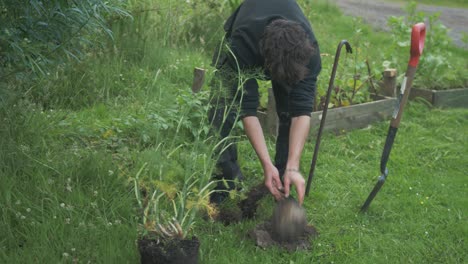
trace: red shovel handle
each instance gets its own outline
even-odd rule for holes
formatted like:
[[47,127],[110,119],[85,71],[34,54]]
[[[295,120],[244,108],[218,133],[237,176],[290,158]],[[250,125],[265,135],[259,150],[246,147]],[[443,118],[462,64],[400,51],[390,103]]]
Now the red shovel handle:
[[424,23],[418,23],[413,26],[411,36],[411,48],[410,52],[411,56],[410,58],[409,65],[416,68],[419,62],[419,58],[423,51],[424,47],[425,40],[426,34],[426,27]]

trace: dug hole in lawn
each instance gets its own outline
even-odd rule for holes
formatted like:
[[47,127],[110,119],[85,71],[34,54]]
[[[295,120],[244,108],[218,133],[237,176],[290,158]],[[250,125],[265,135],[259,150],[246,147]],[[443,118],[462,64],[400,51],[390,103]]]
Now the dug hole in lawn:
[[298,202],[291,197],[279,201],[273,213],[271,220],[258,225],[248,233],[250,237],[255,240],[256,245],[264,249],[273,246],[277,246],[285,249],[289,251],[303,250],[307,250],[311,248],[310,238],[315,238],[318,234],[317,230],[312,226],[307,224],[306,214],[304,208],[301,207]]
[[[271,247],[280,247],[290,251],[303,250],[307,250],[311,249],[311,244],[310,239],[315,238],[318,234],[317,230],[312,226],[307,224],[305,209],[301,207],[298,202],[291,197],[278,202],[270,219],[258,225],[248,233],[249,237],[255,241],[256,245],[264,249]],[[243,212],[243,218],[253,218],[257,207],[257,202],[269,192],[262,184],[253,188],[249,193],[247,199],[239,204]]]
[[[287,250],[291,252],[299,250],[307,250],[311,249],[311,239],[315,238],[318,234],[314,226],[308,225],[305,211],[294,198],[290,197],[284,199],[276,204],[275,209],[271,217],[264,222],[259,224],[252,230],[248,231],[248,237],[254,240],[256,245],[263,249],[271,247],[279,247]],[[269,195],[269,191],[262,182],[249,190],[246,198],[242,200],[233,208],[230,206],[221,208],[217,220],[226,225],[233,224],[246,219],[252,219],[256,214],[259,201],[263,198]]]

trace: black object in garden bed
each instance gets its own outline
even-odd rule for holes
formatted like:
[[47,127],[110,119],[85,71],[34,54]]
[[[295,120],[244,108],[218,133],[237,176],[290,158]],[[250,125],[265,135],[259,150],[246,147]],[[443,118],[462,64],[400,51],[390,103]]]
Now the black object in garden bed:
[[138,247],[140,254],[142,264],[198,264],[198,259],[200,242],[196,237],[192,237],[192,239],[142,239],[138,240]]

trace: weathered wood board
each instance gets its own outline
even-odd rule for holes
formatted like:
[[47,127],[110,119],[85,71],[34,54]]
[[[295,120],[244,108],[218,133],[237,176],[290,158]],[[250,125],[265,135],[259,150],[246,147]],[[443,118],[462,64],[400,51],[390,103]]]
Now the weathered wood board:
[[412,100],[419,97],[424,99],[430,103],[435,107],[446,108],[452,108],[461,107],[468,108],[468,88],[455,89],[445,90],[427,90],[423,89],[413,88],[411,91],[410,98]]
[[453,89],[455,90],[450,90],[436,91],[434,94],[434,98],[433,105],[437,107],[447,108],[454,107],[468,107],[468,89]]
[[[394,107],[396,103],[396,98],[385,98],[372,102],[333,109],[328,109],[324,127],[324,131],[333,131],[336,133],[340,133],[344,131],[361,128],[364,128],[373,123],[385,120],[389,120],[393,112]],[[322,116],[322,111],[313,112],[311,116],[311,133],[315,133],[319,128]]]
[[[328,109],[324,130],[327,131],[332,131],[336,133],[341,133],[344,131],[361,128],[364,128],[373,123],[390,119],[396,102],[395,98],[384,97],[373,102],[331,109]],[[272,122],[273,119],[268,116],[276,113],[273,111],[262,112],[258,111],[258,116],[262,125],[265,134],[276,136],[276,126]],[[322,111],[318,111],[311,114],[311,134],[317,133],[322,117]]]

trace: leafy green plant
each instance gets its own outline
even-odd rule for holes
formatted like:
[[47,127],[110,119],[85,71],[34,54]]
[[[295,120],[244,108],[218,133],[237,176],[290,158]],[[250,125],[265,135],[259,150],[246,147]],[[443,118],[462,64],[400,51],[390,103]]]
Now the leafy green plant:
[[134,181],[135,194],[141,212],[142,222],[140,229],[141,236],[154,238],[177,239],[183,239],[188,235],[194,226],[197,214],[201,210],[205,211],[209,217],[214,217],[217,211],[209,202],[209,197],[216,182],[211,177],[215,174],[217,157],[221,151],[229,145],[233,137],[229,137],[219,140],[208,122],[208,112],[210,107],[207,101],[208,93],[193,94],[181,92],[176,99],[176,107],[179,111],[172,117],[177,121],[171,129],[172,134],[165,134],[164,137],[158,136],[160,142],[157,146],[155,152],[159,153],[157,162],[145,162],[136,174]]
[[224,0],[223,3],[223,4],[227,4],[230,8],[230,11],[233,12],[238,8],[241,3],[241,0]]
[[[201,210],[205,210],[210,218],[216,213],[216,209],[209,204],[209,197],[214,181],[210,181],[214,168],[214,162],[210,154],[202,145],[209,142],[200,140],[199,144],[195,143],[194,147],[183,145],[178,146],[170,151],[167,155],[167,160],[163,159],[160,164],[155,167],[159,169],[156,181],[152,176],[141,177],[148,163],[144,163],[137,173],[134,179],[134,186],[135,194],[141,214],[142,220],[140,227],[140,234],[144,237],[174,239],[184,239],[190,232],[194,226],[197,214]],[[172,169],[170,159],[177,155],[177,160],[183,160],[182,168],[177,170],[181,175],[170,176]],[[166,145],[162,144],[157,147],[166,154],[170,149],[164,150]]]
[[411,30],[413,25],[420,22],[426,22],[426,38],[424,52],[420,60],[418,67],[418,73],[415,78],[414,82],[414,86],[423,88],[434,89],[444,89],[456,87],[464,87],[468,82],[468,71],[466,68],[466,63],[456,56],[466,56],[466,51],[454,48],[451,37],[448,34],[449,29],[440,22],[440,13],[429,14],[424,12],[417,12],[417,2],[412,1],[407,4],[406,9],[407,15],[398,17],[393,16],[389,18],[388,23],[391,30],[392,41],[385,53],[385,60],[390,61],[392,66],[398,69],[402,76],[404,73],[409,54]]
[[[367,50],[371,49],[371,43],[364,41],[363,29],[359,27],[357,21],[355,21],[353,38],[349,40],[353,50],[353,54],[345,54],[344,49],[342,52],[339,67],[334,81],[334,85],[330,101],[328,108],[347,106],[371,101],[371,92],[376,94],[376,85],[374,80],[379,74],[378,68],[374,67],[375,63],[370,61]],[[325,106],[325,101],[330,77],[333,65],[334,56],[327,54],[322,54],[322,71],[319,78],[317,100],[316,110],[322,110]]]
[[[1,61],[0,74],[3,80],[6,76],[28,72],[45,75],[48,73],[47,67],[70,59],[78,59],[85,53],[85,48],[94,45],[98,40],[97,35],[103,32],[112,38],[112,33],[106,24],[106,15],[130,16],[127,12],[120,8],[118,0],[112,2],[97,0],[75,1],[27,1],[20,4],[16,1],[7,0],[0,2],[0,43],[2,48],[0,52]],[[25,78],[26,74],[21,76]]]
[[[164,223],[159,208],[160,204],[160,200],[166,193],[157,189],[148,194],[146,187],[143,195],[140,187],[139,178],[147,164],[146,162],[138,172],[135,178],[134,183],[135,196],[136,196],[139,207],[142,212],[142,222],[143,236],[151,235],[157,237],[173,238],[175,237],[183,239],[188,231],[187,229],[183,229],[176,217],[172,217],[171,219],[165,219]],[[174,207],[174,215],[177,216],[178,209],[177,211],[176,203],[172,200]],[[142,198],[142,195],[150,197]],[[186,220],[184,216],[182,220]]]

